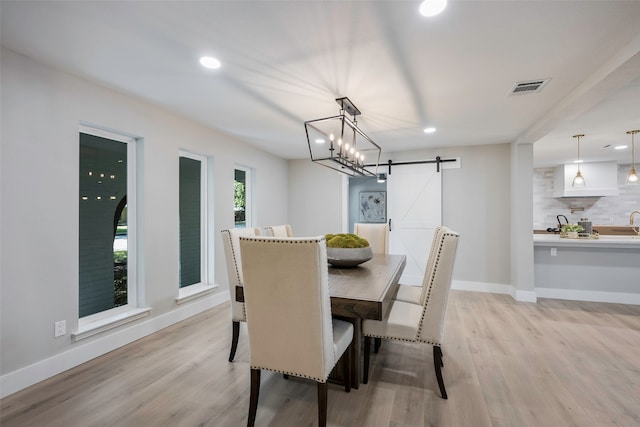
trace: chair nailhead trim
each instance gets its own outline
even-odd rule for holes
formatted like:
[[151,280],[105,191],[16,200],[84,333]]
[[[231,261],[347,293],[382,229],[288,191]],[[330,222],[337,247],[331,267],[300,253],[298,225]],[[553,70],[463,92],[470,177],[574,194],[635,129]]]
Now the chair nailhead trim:
[[[236,278],[238,283],[243,287],[243,283],[240,279],[238,272],[238,266],[237,257],[234,248],[233,244],[233,240],[231,236],[231,231],[228,229],[222,231],[227,237],[229,241],[229,245],[231,249],[234,264],[235,268],[235,272]],[[245,305],[246,304],[242,303],[242,307],[243,313],[244,318],[239,320],[245,322],[246,322],[246,312]]]
[[[421,335],[426,314],[431,294],[433,283],[435,279],[435,273],[430,279],[427,295],[423,310],[421,319],[419,324],[417,338]],[[437,273],[437,267],[440,260],[441,254],[444,244],[446,235],[457,239],[460,235],[454,233],[444,232],[442,236],[441,242],[434,265],[433,271]],[[425,342],[420,340],[416,339],[416,341]]]
[[[305,239],[301,240],[296,238],[289,238],[266,236],[256,236],[256,238],[249,236],[240,236],[240,240],[253,241],[274,244],[304,244],[318,242],[326,240],[324,236],[312,239]],[[276,240],[270,240],[272,239],[278,239]]]
[[298,377],[310,379],[318,382],[325,383],[327,380],[327,378],[323,379],[318,378],[301,374],[289,371],[280,370],[251,365],[250,368],[253,369],[266,370],[283,374],[288,375],[290,375]]
[[[253,369],[262,369],[280,373],[282,374],[291,375],[303,378],[311,379],[322,383],[326,382],[328,377],[323,379],[294,372],[274,369],[251,365],[250,368]],[[340,357],[350,349],[351,343],[340,356]],[[334,358],[334,367],[339,359],[339,358]]]
[[402,338],[385,336],[380,335],[364,334],[367,336],[373,338],[377,338],[390,340],[397,341],[413,343],[424,343],[432,345],[442,346],[442,343],[428,340],[412,339],[406,339]]

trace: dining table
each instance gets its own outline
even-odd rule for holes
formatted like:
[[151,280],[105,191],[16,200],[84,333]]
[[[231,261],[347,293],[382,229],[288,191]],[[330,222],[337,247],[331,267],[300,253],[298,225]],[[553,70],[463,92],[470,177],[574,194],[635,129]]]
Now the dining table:
[[[406,256],[393,254],[374,254],[373,258],[355,267],[328,267],[328,278],[332,315],[350,321],[354,326],[354,341],[352,357],[356,361],[352,367],[352,377],[351,384],[353,388],[358,388],[361,376],[362,332],[362,319],[381,320],[385,318],[398,291],[399,281],[406,264]],[[236,286],[236,300],[244,303],[244,295],[242,286]],[[341,372],[337,368],[335,372]]]

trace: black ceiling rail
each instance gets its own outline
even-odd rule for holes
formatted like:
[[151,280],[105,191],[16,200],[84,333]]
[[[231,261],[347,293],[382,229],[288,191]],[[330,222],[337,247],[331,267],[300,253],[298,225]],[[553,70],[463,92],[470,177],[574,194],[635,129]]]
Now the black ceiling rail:
[[[454,162],[458,159],[442,159],[439,155],[435,159],[431,160],[410,161],[406,162],[393,162],[392,160],[388,160],[388,174],[391,175],[391,169],[392,165],[395,166],[409,165],[418,164],[428,164],[437,163],[437,172],[440,172],[440,164],[447,162]],[[365,167],[378,166],[375,164],[366,164]]]

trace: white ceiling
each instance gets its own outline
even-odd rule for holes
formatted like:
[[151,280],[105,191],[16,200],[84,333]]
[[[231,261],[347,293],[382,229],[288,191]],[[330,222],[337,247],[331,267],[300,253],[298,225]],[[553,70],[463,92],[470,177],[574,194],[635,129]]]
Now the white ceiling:
[[[585,133],[581,148],[586,161],[617,159],[622,163],[630,163],[630,150],[619,152],[602,146],[608,144],[631,143],[626,131],[640,126],[640,1],[451,1],[444,13],[432,19],[419,16],[417,1],[1,1],[1,45],[37,60],[144,99],[288,159],[308,157],[303,121],[338,114],[335,98],[347,95],[361,111],[358,124],[386,152],[424,148],[534,141],[535,166],[546,166],[572,161],[576,156],[574,133]],[[540,93],[512,96],[508,93],[517,81],[552,78]],[[205,70],[197,61],[204,54],[218,57],[223,64],[220,70]],[[426,135],[421,130],[428,125],[438,127],[436,134]]]

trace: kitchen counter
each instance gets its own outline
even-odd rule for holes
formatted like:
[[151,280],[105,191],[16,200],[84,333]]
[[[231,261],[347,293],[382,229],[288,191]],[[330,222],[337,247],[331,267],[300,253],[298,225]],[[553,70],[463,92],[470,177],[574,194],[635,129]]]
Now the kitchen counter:
[[534,234],[534,283],[537,297],[590,301],[610,302],[628,304],[640,304],[640,236],[607,235],[600,235],[598,239],[577,239],[561,238],[559,234]]
[[640,249],[640,236],[605,235],[600,235],[598,239],[578,238],[579,239],[561,238],[559,234],[534,234],[534,246],[576,247],[591,248],[636,248]]

